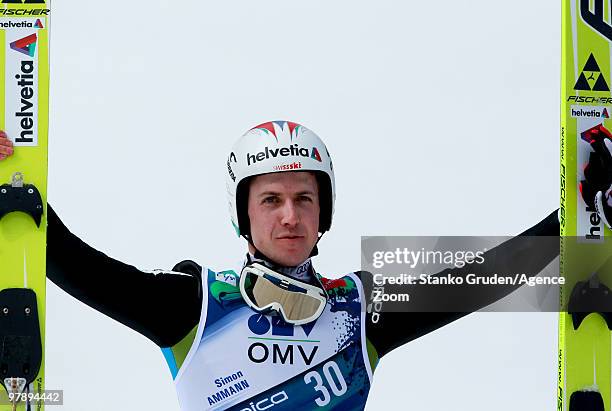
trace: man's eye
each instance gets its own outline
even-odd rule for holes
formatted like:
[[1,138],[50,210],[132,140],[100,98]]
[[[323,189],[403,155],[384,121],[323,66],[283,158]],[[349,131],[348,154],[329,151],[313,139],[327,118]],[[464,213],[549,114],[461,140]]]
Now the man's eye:
[[301,200],[299,201],[312,202],[312,198],[311,198],[307,196],[301,196],[297,199]]
[[272,204],[277,202],[278,200],[278,198],[276,197],[267,197],[263,199],[264,204],[265,203],[270,203]]

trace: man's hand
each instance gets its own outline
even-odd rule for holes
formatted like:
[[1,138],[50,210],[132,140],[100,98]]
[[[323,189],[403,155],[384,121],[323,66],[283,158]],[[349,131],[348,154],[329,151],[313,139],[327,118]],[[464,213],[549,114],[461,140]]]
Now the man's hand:
[[0,160],[2,160],[13,154],[13,144],[4,131],[0,130]]
[[612,229],[612,134],[601,124],[585,131],[581,135],[582,139],[588,142],[593,150],[590,154],[588,162],[584,170],[584,175],[585,179],[580,182],[580,191],[586,204],[595,209],[606,225]]

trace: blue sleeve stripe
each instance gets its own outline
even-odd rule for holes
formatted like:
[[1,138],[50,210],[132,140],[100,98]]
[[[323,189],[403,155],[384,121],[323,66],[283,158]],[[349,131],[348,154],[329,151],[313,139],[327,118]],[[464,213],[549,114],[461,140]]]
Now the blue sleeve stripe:
[[178,369],[174,355],[171,349],[172,348],[161,348],[162,352],[166,360],[171,372],[173,380],[174,379],[175,379],[178,373]]

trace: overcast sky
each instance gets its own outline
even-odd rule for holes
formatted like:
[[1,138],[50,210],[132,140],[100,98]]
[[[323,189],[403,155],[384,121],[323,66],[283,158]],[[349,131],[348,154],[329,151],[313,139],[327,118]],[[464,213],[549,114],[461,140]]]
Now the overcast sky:
[[[326,141],[336,169],[337,205],[331,232],[323,238],[315,265],[323,275],[338,276],[359,268],[359,241],[361,235],[514,235],[546,216],[558,203],[560,3],[524,1],[506,2],[474,1],[400,2],[382,1],[177,1],[164,0],[106,3],[83,1],[52,3],[52,77],[48,199],[68,227],[89,244],[120,260],[145,269],[170,267],[187,257],[215,269],[236,268],[245,250],[245,241],[236,238],[230,223],[224,189],[225,159],[234,140],[250,127],[268,120],[287,119],[307,125]],[[505,411],[554,409],[556,394],[556,314],[475,314],[394,351],[381,360],[366,409]],[[148,340],[78,302],[48,282],[47,388],[65,390],[65,411],[178,410],[171,378],[159,349]]]

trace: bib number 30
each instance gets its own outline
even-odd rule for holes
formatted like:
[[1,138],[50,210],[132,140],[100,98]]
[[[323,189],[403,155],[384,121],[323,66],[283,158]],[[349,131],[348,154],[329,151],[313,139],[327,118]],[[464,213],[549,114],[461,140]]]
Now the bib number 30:
[[315,403],[320,407],[326,406],[331,400],[331,396],[329,390],[337,397],[341,396],[347,392],[347,384],[337,364],[333,361],[329,361],[323,365],[322,369],[325,380],[324,384],[323,379],[319,372],[315,371],[311,371],[304,376],[304,380],[307,385],[314,381],[314,387],[315,391],[320,392],[321,396],[315,399]]

